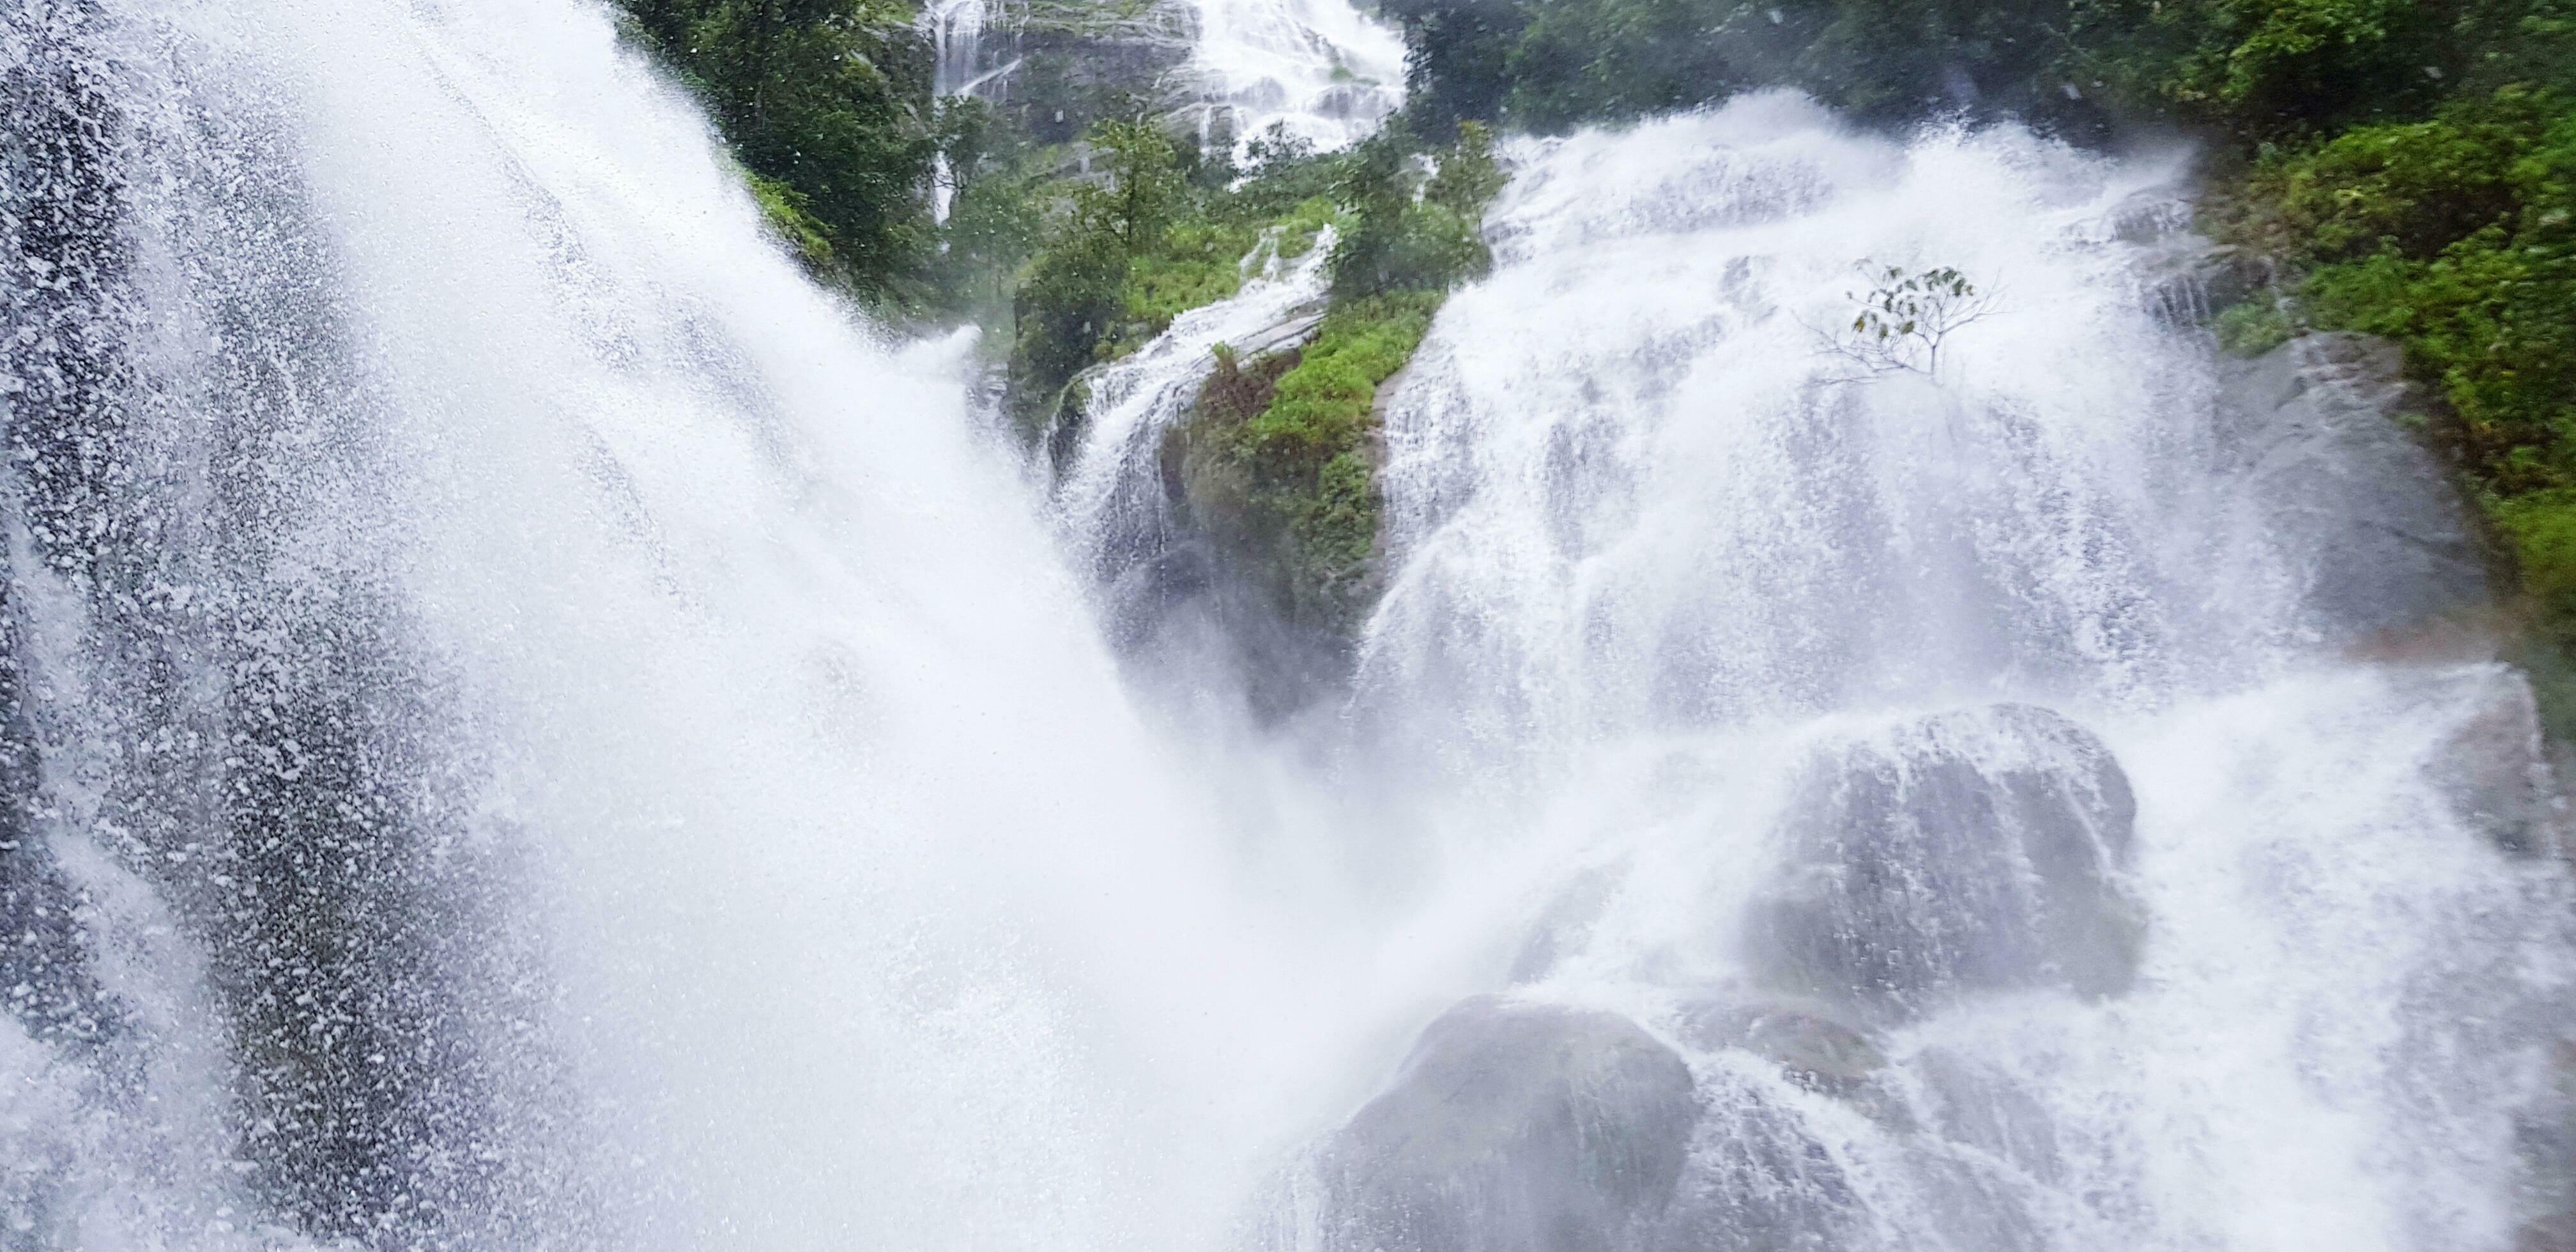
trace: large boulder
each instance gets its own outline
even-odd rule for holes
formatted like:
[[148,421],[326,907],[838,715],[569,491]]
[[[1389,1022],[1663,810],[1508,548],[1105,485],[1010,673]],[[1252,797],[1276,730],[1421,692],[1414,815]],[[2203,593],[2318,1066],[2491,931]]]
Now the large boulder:
[[2056,713],[2029,705],[2001,705],[1934,715],[1820,749],[1797,784],[1781,833],[1783,865],[1749,908],[1745,949],[1752,976],[1771,990],[1846,1006],[1872,1021],[1906,1020],[1974,992],[2057,987],[2093,997],[2117,993],[2131,982],[2143,929],[2141,911],[2118,880],[2129,852],[2135,805],[2125,774],[2100,740]]
[[2529,681],[2518,669],[2494,663],[2429,670],[2414,677],[2436,709],[2460,710],[2434,744],[2426,775],[2459,819],[2505,851],[2518,855],[2543,855],[2560,851],[2559,827],[2564,824],[2546,757],[2536,698]]
[[2426,411],[2424,400],[2405,382],[2396,345],[2371,337],[2341,333],[2304,335],[2253,360],[2225,360],[2218,367],[2219,430],[2239,462],[2243,497],[2279,537],[2300,605],[2297,629],[2332,647],[2398,642],[2438,624],[2481,617],[2490,601],[2485,552],[2464,503],[2441,462],[2400,423]]
[[1704,1115],[1691,1142],[1688,1164],[1651,1238],[1652,1252],[1825,1252],[1862,1245],[1858,1236],[1866,1220],[1846,1172],[1798,1114],[1764,1086],[1721,1069],[1712,1070],[1710,1088],[1703,1093]]
[[1461,1002],[1427,1027],[1391,1087],[1363,1108],[1325,1147],[1319,1160],[1322,1246],[1335,1252],[1608,1252],[1642,1245],[1681,1176],[1698,1112],[1691,1072],[1678,1055],[1623,1016],[1562,1006],[1482,997]]

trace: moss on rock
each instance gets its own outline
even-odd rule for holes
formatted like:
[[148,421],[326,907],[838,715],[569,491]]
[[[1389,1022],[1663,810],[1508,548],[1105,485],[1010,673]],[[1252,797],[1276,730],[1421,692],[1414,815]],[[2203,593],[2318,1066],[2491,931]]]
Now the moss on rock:
[[1172,428],[1164,449],[1166,479],[1187,519],[1258,589],[1281,618],[1296,628],[1346,638],[1375,599],[1382,499],[1376,477],[1379,454],[1375,404],[1378,386],[1404,366],[1426,333],[1442,295],[1435,292],[1401,291],[1344,301],[1331,308],[1307,346],[1242,362],[1221,352],[1190,419]]

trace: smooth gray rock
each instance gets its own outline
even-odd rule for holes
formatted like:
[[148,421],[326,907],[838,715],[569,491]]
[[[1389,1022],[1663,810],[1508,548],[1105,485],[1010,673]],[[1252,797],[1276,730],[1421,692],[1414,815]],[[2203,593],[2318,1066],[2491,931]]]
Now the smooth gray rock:
[[2515,1247],[2518,1252],[2576,1252],[2576,1039],[2562,1039],[2554,1043],[2544,1061],[2544,1085],[2537,1099],[2516,1114],[2514,1124],[2515,1146],[2520,1169],[2513,1201],[2520,1224]]
[[1674,1191],[1699,1113],[1690,1071],[1676,1054],[1623,1016],[1555,1005],[1479,997],[1456,1005],[1427,1027],[1393,1083],[1332,1138],[1319,1160],[1322,1246],[1337,1252],[1605,1252],[1639,1246]]
[[1978,991],[2059,987],[2092,997],[2122,992],[2133,976],[2144,925],[2139,907],[2117,880],[2128,854],[2136,806],[2124,773],[2100,740],[2056,713],[2030,705],[1997,705],[1936,715],[1819,750],[1796,785],[1781,835],[1785,862],[1749,910],[1745,948],[1754,978],[1770,991],[1825,1000],[1878,1022],[1906,1020]]
[[2238,459],[2243,496],[2279,536],[2301,606],[2296,627],[2329,647],[2389,642],[2442,622],[2474,618],[2486,611],[2490,592],[2486,557],[2463,499],[2443,464],[2400,423],[2402,416],[2424,412],[2423,400],[2403,381],[2399,349],[2377,338],[2341,333],[2304,335],[2254,360],[2221,360],[2218,369],[2219,430]]
[[2558,850],[2562,818],[2547,761],[2535,695],[2522,672],[2499,663],[2437,669],[2419,677],[2430,695],[2445,702],[2466,697],[2472,711],[2437,742],[2428,765],[2427,777],[2461,820],[2511,854],[2529,856]]

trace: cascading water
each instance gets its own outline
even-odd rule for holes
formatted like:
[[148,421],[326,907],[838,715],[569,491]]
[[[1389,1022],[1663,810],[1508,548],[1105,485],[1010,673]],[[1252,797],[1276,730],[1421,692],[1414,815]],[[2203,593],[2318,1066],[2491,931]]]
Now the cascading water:
[[[1318,732],[1353,839],[1344,848],[1390,938],[1351,1035],[1392,1064],[1413,1026],[1438,1013],[1382,1090],[1316,1144],[1262,1209],[1262,1246],[1313,1249],[2438,1248],[2507,1246],[2529,1206],[2537,1043],[2566,1031],[2567,892],[2558,866],[2510,858],[2484,805],[2501,795],[2533,822],[2536,738],[2519,678],[2494,664],[2347,662],[2320,577],[2329,515],[2275,507],[2246,420],[2216,394],[2206,340],[2163,321],[2148,273],[2176,213],[2176,161],[2094,159],[2009,128],[1890,141],[1854,135],[1796,98],[1752,97],[1712,113],[1514,148],[1515,179],[1487,220],[1497,272],[1453,297],[1384,409],[1389,579],[1340,720]],[[1115,556],[1164,515],[1149,432],[1188,408],[1188,389],[1161,384],[1102,407],[1065,496],[1084,536]],[[1877,371],[1844,331],[1871,283],[1947,265],[1975,278],[1993,307],[1928,354]],[[2461,798],[2462,769],[2506,775],[2487,800]]]
[[[2489,664],[2364,664],[2314,647],[2313,534],[2262,505],[2212,393],[2207,347],[2146,313],[2130,223],[2169,171],[2084,157],[2011,130],[1869,140],[1782,98],[1515,149],[1491,279],[1455,296],[1386,410],[1390,581],[1340,720],[1174,746],[1131,706],[1016,468],[966,417],[960,343],[879,343],[777,256],[704,126],[590,7],[565,0],[32,0],[0,16],[0,82],[17,144],[0,157],[7,663],[0,666],[1,953],[0,1244],[37,1247],[882,1248],[2504,1248],[2512,1240],[2515,1121],[2564,1016],[2566,894],[2556,872],[2497,852],[2456,778],[2464,735],[2518,760],[2517,679]],[[1291,326],[1319,283],[1320,246],[1103,377],[1061,509],[1101,571],[1157,543],[1153,443],[1212,346]],[[1999,294],[1932,373],[1857,377],[1826,354],[1864,263],[1958,267]],[[1313,41],[1269,47],[1295,69],[1254,72],[1255,10],[1212,6],[1202,57],[1244,109],[1328,143],[1367,126]]]
[[1233,135],[1241,142],[1262,135],[1275,125],[1324,151],[1338,148],[1369,134],[1402,103],[1404,48],[1394,32],[1362,15],[1348,0],[1195,0],[1201,33],[1191,61],[1204,97],[1225,112]]
[[[1891,142],[1853,135],[1796,98],[1751,97],[1711,113],[1515,148],[1515,179],[1487,220],[1498,270],[1452,298],[1386,411],[1386,506],[1397,573],[1362,642],[1347,777],[1407,816],[1427,950],[1452,952],[1455,991],[1505,991],[1442,1016],[1381,1095],[1323,1145],[1274,1238],[1288,1247],[2071,1248],[2503,1248],[2518,1220],[2515,1112],[2532,1094],[2538,1042],[2566,1029],[2567,897],[2560,867],[2510,860],[2455,785],[2462,759],[2494,754],[2519,805],[2538,757],[2520,680],[2492,664],[2371,666],[2321,655],[2306,572],[2338,537],[2254,502],[2246,434],[2213,395],[2208,346],[2150,313],[2140,224],[2169,221],[2171,164],[2095,160],[2008,128]],[[1909,369],[1856,371],[1847,339],[1872,276],[1949,266],[1985,285],[1994,308]]]
[[0,18],[14,148],[6,164],[11,802],[10,1111],[0,1152],[10,1228],[43,1246],[270,1246],[294,1234],[379,1247],[1203,1247],[1248,1182],[1328,989],[1284,956],[1319,942],[1264,920],[1275,902],[1240,894],[1209,804],[1136,724],[1009,461],[965,416],[957,343],[892,352],[777,257],[703,124],[587,4],[486,0],[410,5],[46,1]]

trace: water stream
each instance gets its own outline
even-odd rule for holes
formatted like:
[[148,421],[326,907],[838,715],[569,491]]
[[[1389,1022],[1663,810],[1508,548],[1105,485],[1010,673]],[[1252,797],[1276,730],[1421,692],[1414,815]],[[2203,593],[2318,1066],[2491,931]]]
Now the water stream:
[[[2556,871],[2501,853],[2444,784],[2445,763],[2518,689],[2500,666],[2352,660],[2303,626],[2302,534],[2247,502],[2200,338],[2151,316],[2130,222],[2173,195],[2174,162],[2087,157],[2012,129],[1866,138],[1788,97],[1510,149],[1514,180],[1490,218],[1498,271],[1453,298],[1386,408],[1390,585],[1345,698],[1286,731],[1133,695],[1155,660],[1114,654],[1100,585],[1166,537],[1150,448],[1188,400],[1209,346],[1293,330],[1330,244],[1271,268],[1102,379],[1071,475],[1054,497],[966,411],[966,341],[886,342],[781,257],[703,119],[586,4],[565,0],[29,0],[0,15],[0,83],[19,144],[0,156],[6,579],[0,726],[0,988],[0,1246],[42,1248],[1363,1248],[1399,1238],[1335,1205],[1333,1135],[1401,1071],[1417,1032],[1465,995],[1622,1018],[1685,1066],[1680,1173],[1631,1237],[1661,1248],[2457,1249],[2511,1246],[2515,1113],[2564,1014],[2567,899]],[[1847,986],[1876,1060],[1832,1091],[1702,1029],[1713,989],[1777,982],[1799,895],[1776,886],[1827,834],[1817,762],[1861,762],[1897,789],[2066,778],[2098,875],[2100,953],[2022,951],[2034,913],[1985,860],[1909,862],[1939,887],[1891,925],[1976,923],[1918,983]],[[1248,121],[1347,142],[1392,106],[1396,43],[1351,10],[1210,3],[1201,64]],[[1862,263],[1960,266],[2001,294],[1931,374],[1846,378],[1819,347]],[[1557,1246],[1499,1208],[1461,1247]]]

